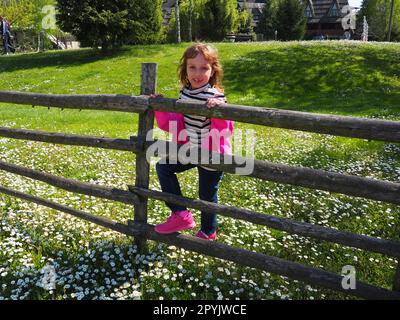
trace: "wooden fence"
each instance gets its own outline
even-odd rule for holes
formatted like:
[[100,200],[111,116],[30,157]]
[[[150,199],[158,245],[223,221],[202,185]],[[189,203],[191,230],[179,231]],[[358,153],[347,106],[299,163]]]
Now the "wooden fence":
[[[26,194],[0,186],[0,192],[64,212],[133,237],[141,250],[145,249],[147,240],[162,242],[206,255],[232,261],[242,265],[260,269],[321,287],[368,299],[400,299],[400,266],[395,271],[392,291],[356,280],[356,289],[345,289],[342,285],[343,277],[335,273],[255,252],[180,234],[162,235],[155,232],[152,225],[147,223],[147,204],[149,198],[181,205],[200,210],[212,211],[225,216],[246,221],[291,233],[379,253],[400,259],[400,242],[361,235],[238,208],[169,194],[149,189],[150,166],[146,159],[146,149],[158,141],[146,139],[146,135],[154,127],[154,110],[194,114],[217,118],[229,119],[254,124],[342,136],[400,143],[400,122],[318,114],[234,105],[221,106],[210,110],[201,103],[162,98],[150,98],[149,94],[156,93],[157,64],[142,64],[141,96],[109,95],[54,95],[12,92],[0,92],[0,102],[16,104],[62,108],[104,110],[139,113],[139,124],[138,135],[129,139],[119,139],[46,132],[0,127],[0,136],[17,139],[128,151],[136,153],[136,180],[134,186],[129,186],[129,191],[86,183],[53,175],[0,161],[0,170],[38,180],[68,191],[116,201],[134,206],[134,219],[123,224],[68,207],[31,195]],[[381,201],[400,205],[400,183],[396,183],[300,167],[296,167],[264,161],[254,160],[254,170],[249,177]],[[244,163],[242,157],[232,156],[232,163],[210,162],[209,167],[232,173]],[[212,153],[210,159],[218,159],[218,154]],[[165,142],[170,147],[178,147],[171,142]]]

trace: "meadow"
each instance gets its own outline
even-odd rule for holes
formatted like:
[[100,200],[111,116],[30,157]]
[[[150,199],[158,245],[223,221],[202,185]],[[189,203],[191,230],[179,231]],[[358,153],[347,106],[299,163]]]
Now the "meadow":
[[[190,252],[171,246],[150,242],[148,254],[140,254],[130,238],[59,212],[0,194],[0,300],[37,299],[260,299],[355,299],[349,296],[294,280]],[[216,43],[225,72],[224,86],[229,103],[291,110],[393,120],[400,120],[400,44],[347,42],[234,43]],[[180,89],[176,74],[180,56],[188,44],[126,47],[105,57],[92,49],[0,56],[1,91],[77,94],[122,94],[139,95],[141,62],[158,62],[158,92],[175,99]],[[218,202],[264,213],[386,239],[400,240],[400,208],[394,205],[322,191],[274,183],[225,173],[220,188]],[[258,159],[379,179],[400,182],[400,144],[355,139],[236,123],[234,128],[255,130],[257,143],[254,156]],[[220,216],[218,233],[220,242],[339,273],[345,265],[354,266],[359,280],[390,289],[398,261],[394,258],[287,233]],[[0,138],[0,160],[72,179],[125,189],[135,181],[135,155],[125,152],[49,144]],[[27,129],[126,138],[137,133],[137,116],[128,113],[50,109],[40,107],[0,104],[0,126]],[[0,171],[0,185],[31,194],[124,223],[133,217],[133,207],[122,204],[67,192],[36,181]],[[196,169],[179,175],[184,196],[198,198],[198,178]],[[149,223],[156,224],[165,220],[170,212],[163,202],[149,200]],[[56,287],[51,289],[41,287],[45,266],[51,266],[56,272]],[[161,190],[152,161],[150,189]],[[193,210],[196,220],[200,220],[199,211]]]

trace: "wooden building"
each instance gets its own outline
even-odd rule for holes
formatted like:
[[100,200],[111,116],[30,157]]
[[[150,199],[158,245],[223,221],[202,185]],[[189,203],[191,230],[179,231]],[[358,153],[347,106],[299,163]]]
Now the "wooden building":
[[351,38],[354,33],[354,30],[345,30],[342,24],[343,21],[347,28],[348,16],[349,11],[343,10],[344,7],[349,6],[348,0],[303,0],[305,3],[305,14],[307,18],[307,29],[305,37],[307,39],[325,39],[340,39]]

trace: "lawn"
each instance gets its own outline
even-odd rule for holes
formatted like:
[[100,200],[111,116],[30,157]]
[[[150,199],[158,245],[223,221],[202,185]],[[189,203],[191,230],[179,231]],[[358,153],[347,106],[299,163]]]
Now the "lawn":
[[[0,194],[0,299],[354,299],[345,295],[272,274],[245,267],[161,244],[151,243],[148,254],[140,255],[133,244],[132,239],[64,214]],[[309,42],[273,43],[217,44],[225,74],[224,86],[229,103],[303,111],[395,120],[400,120],[400,45],[348,42]],[[176,72],[180,57],[187,44],[127,47],[106,57],[90,49],[62,52],[51,52],[0,57],[1,90],[49,93],[88,93],[139,94],[141,62],[155,62],[159,63],[158,92],[170,98],[176,98],[179,90]],[[219,203],[255,210],[259,212],[386,239],[400,240],[400,207],[389,204],[331,193],[225,174],[219,192]],[[255,130],[257,142],[255,157],[264,160],[398,182],[400,178],[400,145],[235,123],[236,128]],[[397,259],[291,234],[220,216],[219,241],[224,243],[340,273],[344,265],[355,266],[358,280],[391,289]],[[131,153],[69,146],[62,146],[0,138],[0,160],[73,179],[126,189],[135,179],[135,155]],[[125,113],[50,109],[37,107],[0,104],[0,126],[124,138],[137,134],[137,116]],[[133,208],[122,204],[69,193],[42,183],[0,171],[0,185],[29,193],[82,210],[123,222],[133,217]],[[198,177],[195,169],[179,175],[184,195],[197,198]],[[149,201],[149,222],[156,225],[170,214],[163,202]],[[56,287],[51,290],[41,288],[44,266],[50,266],[56,270]],[[161,190],[152,163],[150,188]],[[194,210],[197,221],[200,213]]]

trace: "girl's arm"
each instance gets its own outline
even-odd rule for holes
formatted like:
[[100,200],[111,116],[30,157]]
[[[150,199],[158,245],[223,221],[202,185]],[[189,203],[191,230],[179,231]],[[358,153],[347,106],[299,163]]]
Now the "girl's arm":
[[169,132],[169,126],[170,122],[174,121],[178,123],[181,119],[182,115],[178,113],[168,112],[158,111],[154,112],[158,127],[162,130]]
[[[177,122],[181,120],[182,115],[178,113],[168,112],[159,111],[155,111],[154,113],[157,124],[160,129],[166,131],[166,132],[170,132],[170,123],[171,121],[175,121]],[[159,97],[163,97],[163,95],[161,94],[151,94],[150,97],[153,98]]]

